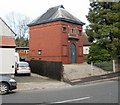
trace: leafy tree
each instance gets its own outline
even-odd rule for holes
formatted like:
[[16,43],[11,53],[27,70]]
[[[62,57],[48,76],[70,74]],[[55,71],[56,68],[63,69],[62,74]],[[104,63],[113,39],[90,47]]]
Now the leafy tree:
[[15,40],[16,46],[19,47],[28,47],[29,45],[29,40],[26,38],[20,37],[22,38],[17,37]]
[[97,62],[108,61],[112,59],[116,59],[120,58],[120,2],[92,2],[91,4],[90,2],[91,9],[90,7],[89,12],[87,16],[86,16],[91,25],[87,26],[86,32],[89,37],[89,41],[95,43],[91,46],[90,50],[90,53],[88,57],[88,61],[90,62],[92,61]]
[[90,54],[88,56],[87,62],[89,63],[94,62],[92,63],[97,63],[106,61],[110,61],[111,60],[111,56],[107,50],[103,48],[102,48],[99,46],[95,44],[94,43],[91,47]]
[[17,35],[15,37],[15,41],[17,46],[21,47],[28,46],[28,40],[29,36],[28,31],[29,29],[27,25],[29,23],[30,19],[30,18],[24,15],[17,13],[12,12],[7,15],[6,16],[6,20],[5,18],[6,21],[12,29]]

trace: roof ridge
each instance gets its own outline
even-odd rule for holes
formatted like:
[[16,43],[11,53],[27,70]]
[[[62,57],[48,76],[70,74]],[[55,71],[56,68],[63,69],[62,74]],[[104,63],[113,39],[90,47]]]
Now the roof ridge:
[[59,6],[52,7],[48,9],[45,13],[36,19],[34,20],[29,24],[28,25],[28,26],[32,26],[46,23],[56,21],[60,21],[58,20],[63,21],[64,21],[77,24],[84,25],[84,23],[76,17],[64,9],[63,5],[59,5]]
[[55,6],[48,9],[48,10],[54,8],[61,8],[65,9],[63,5],[57,5],[59,6]]
[[[57,8],[56,12],[54,12],[54,13],[51,17],[50,19],[56,18],[62,18],[62,16],[61,9],[64,9],[62,8]],[[57,15],[57,13],[58,13],[58,14]],[[58,16],[59,17],[57,17],[57,16]]]

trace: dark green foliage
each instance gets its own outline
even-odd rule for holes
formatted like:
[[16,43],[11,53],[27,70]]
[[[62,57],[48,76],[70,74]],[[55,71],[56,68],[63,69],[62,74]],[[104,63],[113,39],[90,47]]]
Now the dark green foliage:
[[104,49],[99,46],[95,44],[93,44],[90,49],[90,52],[88,56],[87,62],[89,63],[94,62],[92,63],[97,63],[106,61],[110,61],[111,59],[111,57],[109,53],[106,49]]
[[27,38],[20,37],[22,38],[17,37],[15,40],[16,46],[19,47],[28,47],[29,41]]
[[[94,42],[94,46],[93,44],[90,50],[90,53],[88,57],[88,61],[99,62],[107,60],[106,61],[113,59],[116,59],[120,57],[120,3],[116,2],[94,2],[90,4],[91,8],[89,10],[88,16],[86,16],[88,20],[91,24],[87,27],[86,32],[89,37],[89,41],[92,42]],[[94,59],[91,59],[92,58]]]
[[113,63],[111,62],[102,62],[100,63],[95,63],[94,65],[104,70],[108,71],[112,71],[113,69]]

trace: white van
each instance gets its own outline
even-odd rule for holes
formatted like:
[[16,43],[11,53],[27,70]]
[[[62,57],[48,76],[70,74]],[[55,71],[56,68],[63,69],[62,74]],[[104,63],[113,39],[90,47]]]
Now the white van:
[[15,53],[15,63],[20,62],[19,54],[16,52]]

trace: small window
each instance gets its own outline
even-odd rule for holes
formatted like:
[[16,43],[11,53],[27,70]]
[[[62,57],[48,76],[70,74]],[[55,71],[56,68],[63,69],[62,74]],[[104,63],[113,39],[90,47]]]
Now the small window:
[[38,54],[41,55],[42,54],[42,50],[38,50]]
[[70,34],[75,34],[76,33],[76,29],[72,29],[74,28],[70,29]]
[[28,50],[24,50],[25,54],[26,53],[30,52]]
[[41,60],[41,58],[37,59],[40,60]]
[[34,60],[34,58],[30,59],[33,60]]
[[62,31],[65,32],[66,32],[66,27],[62,27]]
[[81,35],[82,30],[78,30],[78,35]]

